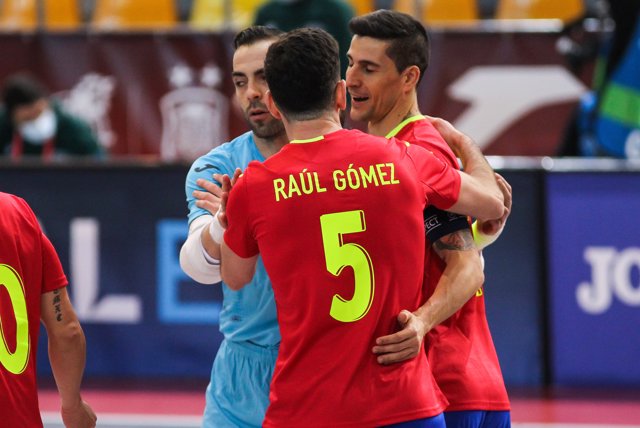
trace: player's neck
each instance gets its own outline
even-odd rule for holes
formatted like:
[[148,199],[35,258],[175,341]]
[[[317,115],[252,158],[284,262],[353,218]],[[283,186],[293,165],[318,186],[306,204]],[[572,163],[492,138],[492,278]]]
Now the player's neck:
[[261,138],[254,135],[254,139],[256,146],[265,159],[268,158],[279,151],[289,140],[286,133],[282,133],[274,138]]
[[327,115],[317,119],[302,121],[284,122],[289,140],[307,140],[328,134],[342,129],[342,128],[338,115]]
[[368,133],[377,136],[385,136],[395,128],[399,124],[408,118],[420,114],[420,112],[417,100],[417,95],[413,93],[413,96],[402,99],[383,117],[380,120],[368,122]]

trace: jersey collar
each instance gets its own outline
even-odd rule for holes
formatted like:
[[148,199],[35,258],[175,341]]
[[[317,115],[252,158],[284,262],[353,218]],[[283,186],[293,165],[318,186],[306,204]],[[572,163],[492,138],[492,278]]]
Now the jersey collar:
[[392,130],[387,134],[386,133],[385,138],[390,138],[394,137],[408,124],[425,118],[426,117],[420,114],[418,115],[412,116],[404,120],[399,124]]

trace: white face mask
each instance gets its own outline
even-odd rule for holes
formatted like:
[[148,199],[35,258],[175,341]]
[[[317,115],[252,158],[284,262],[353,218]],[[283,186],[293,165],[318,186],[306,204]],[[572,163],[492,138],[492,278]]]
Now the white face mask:
[[19,131],[23,139],[32,144],[43,144],[55,135],[57,128],[57,121],[52,109],[46,109],[35,119],[25,122],[20,126]]

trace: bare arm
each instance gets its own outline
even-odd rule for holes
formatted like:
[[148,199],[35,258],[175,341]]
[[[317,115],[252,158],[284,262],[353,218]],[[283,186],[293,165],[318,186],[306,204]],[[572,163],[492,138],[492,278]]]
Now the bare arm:
[[[219,246],[221,254],[221,267],[222,279],[228,287],[234,290],[238,290],[242,288],[251,281],[255,273],[258,255],[248,258],[243,258],[239,256],[227,246],[223,239]],[[236,169],[233,179],[225,175],[216,177],[222,184],[223,193],[222,191],[220,211],[217,214],[220,224],[226,229],[228,223],[226,209],[230,191],[240,175],[240,170]]]
[[66,289],[62,288],[43,294],[41,298],[41,319],[47,331],[49,349],[49,357],[54,377],[61,399],[61,413],[65,426],[77,428],[96,427],[96,416],[90,406],[82,400],[80,389],[81,382],[85,366],[86,352],[86,344],[84,334],[70,301]]
[[484,220],[477,220],[474,224],[473,230],[474,232],[474,240],[478,248],[482,249],[496,241],[502,232],[512,208],[512,190],[511,186],[500,174],[496,173],[496,180],[503,194],[505,206],[505,211],[502,217],[497,219],[482,221]]
[[256,269],[257,255],[249,258],[243,258],[235,254],[224,242],[221,244],[222,262],[221,267],[222,279],[228,287],[234,290],[239,290],[249,283],[253,277]]
[[394,334],[378,338],[372,351],[378,355],[378,362],[382,364],[391,364],[413,358],[421,351],[421,347],[424,336],[433,328],[451,316],[465,304],[483,284],[484,276],[479,252],[473,242],[473,238],[469,230],[465,229],[447,235],[438,240],[432,247],[447,265],[437,285],[433,294],[422,306],[412,313],[405,309],[397,316],[402,329]]
[[458,201],[451,207],[446,210],[487,220],[501,218],[504,213],[504,204],[503,195],[496,181],[493,170],[484,157],[480,149],[469,137],[455,129],[449,122],[438,118],[427,117],[457,156],[461,159],[464,169],[461,173],[461,187]]

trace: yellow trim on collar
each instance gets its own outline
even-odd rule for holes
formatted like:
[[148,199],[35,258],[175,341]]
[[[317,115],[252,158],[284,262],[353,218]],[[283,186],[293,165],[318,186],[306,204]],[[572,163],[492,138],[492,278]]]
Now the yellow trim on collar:
[[417,121],[425,118],[425,116],[421,115],[416,115],[406,119],[399,124],[391,131],[384,137],[386,138],[390,138],[394,137],[400,132],[403,127],[409,123]]
[[301,140],[291,140],[290,143],[293,144],[299,144],[316,142],[324,139],[324,136],[319,136],[313,138]]

